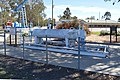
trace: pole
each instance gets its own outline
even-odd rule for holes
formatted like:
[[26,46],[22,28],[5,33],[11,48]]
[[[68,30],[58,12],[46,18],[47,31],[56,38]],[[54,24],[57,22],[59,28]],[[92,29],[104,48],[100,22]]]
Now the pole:
[[17,47],[17,29],[15,27],[15,47]]
[[11,33],[9,37],[10,39],[10,47],[11,45]]
[[115,30],[116,41],[117,43],[117,27],[116,25]]
[[112,41],[111,37],[112,35],[112,27],[110,27],[110,44]]
[[23,36],[23,60],[24,58],[24,34]]
[[4,54],[6,57],[6,31],[4,29]]
[[99,13],[99,21],[100,19],[100,11]]
[[78,70],[80,70],[80,37],[78,37]]
[[53,4],[53,0],[52,1],[52,23],[51,27],[53,28],[54,23],[53,18],[53,11],[54,5]]
[[46,64],[48,64],[48,49],[47,38],[47,34],[46,36]]

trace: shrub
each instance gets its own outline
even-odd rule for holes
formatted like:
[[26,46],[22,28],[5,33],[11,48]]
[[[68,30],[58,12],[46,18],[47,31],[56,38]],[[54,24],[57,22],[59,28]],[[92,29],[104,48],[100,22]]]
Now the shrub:
[[106,30],[102,30],[101,32],[100,30],[100,36],[103,36],[111,34],[110,33],[110,32]]
[[118,31],[117,34],[117,36],[120,36],[120,31]]
[[[106,30],[102,30],[101,32],[100,30],[100,36],[110,35],[110,32]],[[120,31],[118,31],[117,34],[117,36],[120,36]],[[115,35],[115,33],[112,33],[112,35]]]
[[[66,22],[58,24],[55,28],[58,29],[69,29],[74,28],[75,29],[79,29],[79,27],[82,28],[79,24],[81,22],[77,21],[73,21],[69,22]],[[88,35],[89,33],[90,35],[90,31],[87,25],[88,24],[84,24],[84,29]]]

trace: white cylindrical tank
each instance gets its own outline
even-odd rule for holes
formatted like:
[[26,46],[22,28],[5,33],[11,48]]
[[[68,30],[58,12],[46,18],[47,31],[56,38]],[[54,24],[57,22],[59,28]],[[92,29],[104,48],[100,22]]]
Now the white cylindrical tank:
[[34,31],[33,29],[33,34],[31,35],[45,38],[47,36],[49,38],[62,38],[75,39],[78,37],[78,30],[74,30],[64,29],[35,29]]

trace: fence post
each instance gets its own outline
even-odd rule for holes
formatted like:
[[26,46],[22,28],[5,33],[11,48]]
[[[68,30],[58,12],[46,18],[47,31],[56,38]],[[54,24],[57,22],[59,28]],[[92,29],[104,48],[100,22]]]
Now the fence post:
[[11,33],[9,37],[10,39],[10,47],[11,45]]
[[17,29],[15,27],[15,47],[17,47]]
[[4,30],[4,54],[6,57],[6,30]]
[[23,60],[24,58],[24,42],[25,38],[24,40],[24,34],[23,37]]
[[80,37],[78,37],[78,70],[80,70]]
[[22,43],[22,31],[20,27],[20,46]]
[[46,62],[48,65],[48,49],[47,38],[47,34],[46,36]]

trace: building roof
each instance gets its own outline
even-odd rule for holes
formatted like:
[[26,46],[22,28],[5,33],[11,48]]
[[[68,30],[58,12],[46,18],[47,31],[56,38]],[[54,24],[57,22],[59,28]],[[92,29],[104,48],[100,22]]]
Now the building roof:
[[104,25],[111,26],[116,26],[120,27],[120,22],[119,22],[112,20],[92,20],[88,22],[88,25],[96,25],[101,26],[99,25],[104,26]]

